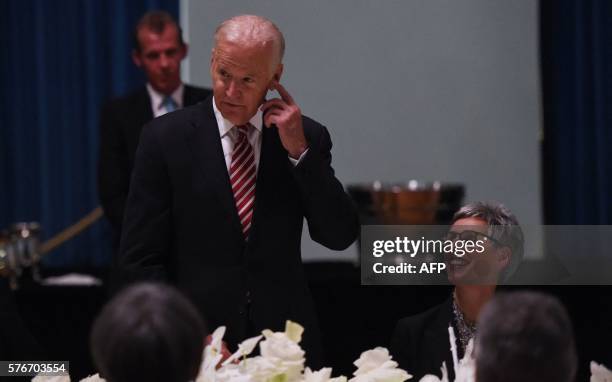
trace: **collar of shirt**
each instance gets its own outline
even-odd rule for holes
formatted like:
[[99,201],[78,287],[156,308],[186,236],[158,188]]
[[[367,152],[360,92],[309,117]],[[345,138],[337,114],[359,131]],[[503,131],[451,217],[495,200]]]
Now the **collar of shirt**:
[[[157,91],[152,87],[150,83],[147,83],[146,86],[151,101],[151,105],[154,117],[157,117],[166,113],[163,105],[163,101],[166,95],[163,94]],[[184,85],[182,82],[177,89],[170,95],[176,104],[178,109],[183,108],[183,103]]]
[[[234,125],[228,120],[224,118],[216,106],[215,101],[213,96],[212,104],[219,131],[227,169],[229,170],[231,163],[231,153],[232,153],[237,132],[236,129],[233,129]],[[250,119],[249,123],[256,128],[249,130],[248,139],[254,151],[255,161],[257,168],[259,164],[259,161],[262,137],[263,119],[262,120],[263,113],[258,109],[257,113]]]
[[[216,105],[214,97],[212,98],[213,108],[219,131],[222,140],[226,135],[231,134],[233,139],[234,132],[231,130],[234,126],[229,120],[225,119],[221,113],[218,109]],[[261,133],[263,123],[262,118],[263,112],[258,108],[256,113],[249,121],[250,124],[255,127],[256,131],[259,133]]]

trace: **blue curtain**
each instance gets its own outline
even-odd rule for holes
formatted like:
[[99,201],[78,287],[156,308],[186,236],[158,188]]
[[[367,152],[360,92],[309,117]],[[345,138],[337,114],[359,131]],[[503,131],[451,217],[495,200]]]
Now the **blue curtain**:
[[[0,101],[0,230],[17,221],[39,221],[43,228],[43,238],[49,238],[74,222],[97,206],[96,175],[98,148],[98,112],[103,101],[144,83],[144,78],[130,60],[132,28],[142,14],[151,9],[163,9],[178,17],[178,0],[65,0],[57,1],[35,0],[2,0],[0,4],[0,35],[2,39],[0,69],[1,80]],[[45,260],[46,265],[54,267],[82,268],[108,265],[110,257],[110,229],[105,221],[100,221],[91,228],[51,253]]]
[[541,70],[543,83],[544,134],[543,157],[545,218],[547,224],[612,224],[612,3],[608,0],[542,0],[540,4],[541,32]]

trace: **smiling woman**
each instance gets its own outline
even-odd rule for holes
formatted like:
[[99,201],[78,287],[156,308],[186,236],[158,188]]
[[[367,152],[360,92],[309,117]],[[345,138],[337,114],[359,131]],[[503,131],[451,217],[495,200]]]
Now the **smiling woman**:
[[482,253],[467,250],[465,256],[458,257],[455,253],[445,253],[445,261],[449,280],[455,287],[451,296],[443,303],[421,314],[401,319],[397,324],[391,342],[391,352],[402,368],[414,374],[417,380],[426,374],[437,373],[443,361],[449,366],[450,381],[454,379],[453,363],[447,340],[447,328],[452,325],[457,334],[457,350],[462,358],[469,341],[475,334],[479,313],[487,302],[493,297],[498,280],[505,280],[512,272],[521,260],[523,251],[523,234],[516,217],[502,204],[477,202],[462,207],[453,217],[452,225],[446,239],[454,241],[456,244],[470,240],[482,241]]

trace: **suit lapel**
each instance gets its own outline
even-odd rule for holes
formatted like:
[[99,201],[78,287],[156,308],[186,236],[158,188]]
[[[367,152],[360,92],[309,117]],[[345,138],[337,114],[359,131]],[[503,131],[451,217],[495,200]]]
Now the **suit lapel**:
[[183,107],[191,106],[196,104],[201,101],[202,101],[202,96],[204,96],[204,93],[200,91],[199,93],[197,89],[196,89],[188,85],[185,85],[184,89],[183,98]]
[[196,103],[193,99],[193,96],[191,87],[187,85],[184,85],[183,100],[183,107],[191,106],[192,105]]
[[263,125],[262,132],[262,142],[258,168],[257,175],[255,205],[253,218],[251,232],[255,232],[259,221],[265,220],[265,216],[269,213],[267,207],[267,201],[275,197],[273,189],[278,181],[282,179],[281,173],[289,165],[286,153],[283,148],[276,128],[268,128]]
[[200,106],[196,112],[197,116],[192,122],[192,126],[188,130],[186,138],[193,155],[197,164],[201,169],[205,180],[211,184],[222,206],[227,210],[232,224],[237,231],[242,235],[242,230],[238,216],[226,166],[217,123],[212,107],[212,98],[208,97]]
[[133,115],[135,119],[133,125],[138,127],[138,134],[142,126],[153,119],[153,112],[151,106],[151,101],[146,87],[143,87],[139,93],[136,99],[137,105],[132,109],[136,112]]
[[[242,236],[242,227],[237,212],[226,165],[218,127],[212,106],[212,97],[208,97],[197,110],[197,117],[192,121],[192,125],[187,134],[186,139],[198,165],[202,170],[205,180],[212,184],[223,207],[227,210],[232,224],[237,232]],[[281,178],[279,174],[289,165],[286,153],[282,147],[276,128],[268,128],[264,126],[262,130],[262,142],[257,173],[255,205],[251,232],[255,232],[257,222],[267,215],[266,202],[269,192],[269,183]]]
[[277,162],[275,156],[275,150],[274,149],[277,145],[278,136],[275,128],[268,128],[264,126],[262,128],[262,141],[257,174],[256,203],[259,198],[264,192],[265,180],[269,176],[269,172],[274,170],[274,167]]
[[130,98],[129,108],[124,112],[122,124],[126,138],[126,143],[128,147],[128,156],[131,166],[133,165],[134,155],[136,151],[143,126],[151,120],[153,119],[153,115],[149,96],[146,87],[143,87],[136,92],[134,96]]

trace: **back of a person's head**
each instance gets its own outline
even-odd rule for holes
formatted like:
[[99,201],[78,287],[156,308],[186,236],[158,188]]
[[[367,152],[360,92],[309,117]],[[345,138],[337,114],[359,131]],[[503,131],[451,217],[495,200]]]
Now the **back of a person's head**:
[[147,283],[133,285],[121,292],[106,305],[94,323],[91,335],[91,348],[94,361],[101,375],[109,382],[132,382],[137,381],[158,382],[184,382],[195,379],[201,363],[206,333],[206,328],[195,307],[175,289],[167,285]]
[[573,381],[576,372],[577,358],[575,350],[572,326],[566,310],[556,298],[536,292],[515,292],[497,295],[483,310],[480,316],[476,337],[475,355],[476,359],[476,381],[481,382],[538,382],[545,381],[566,382]]

